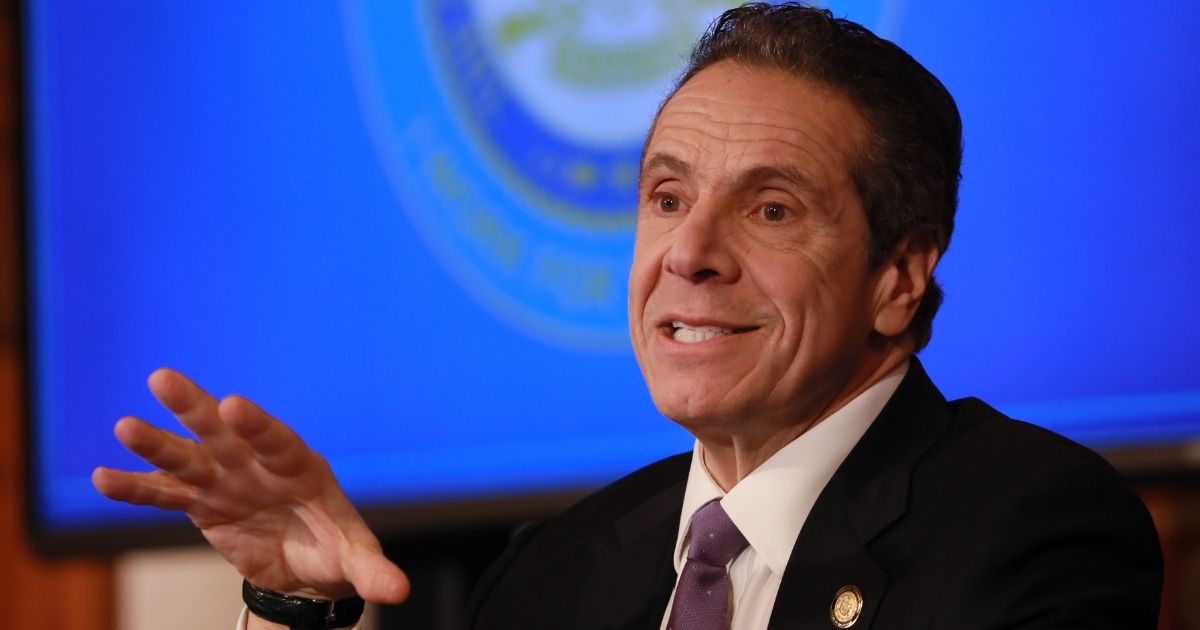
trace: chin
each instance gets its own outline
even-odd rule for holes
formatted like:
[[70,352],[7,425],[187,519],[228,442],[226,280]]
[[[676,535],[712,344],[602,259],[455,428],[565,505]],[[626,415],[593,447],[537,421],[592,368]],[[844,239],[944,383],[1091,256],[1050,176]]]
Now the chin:
[[733,422],[740,414],[724,400],[712,395],[713,389],[691,383],[671,389],[660,394],[652,391],[652,398],[661,414],[692,432],[692,428],[709,427]]

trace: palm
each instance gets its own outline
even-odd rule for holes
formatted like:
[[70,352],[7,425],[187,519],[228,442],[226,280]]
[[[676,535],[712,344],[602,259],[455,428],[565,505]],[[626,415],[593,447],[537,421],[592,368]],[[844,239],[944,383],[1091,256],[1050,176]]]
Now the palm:
[[118,422],[114,430],[122,445],[160,469],[146,474],[98,468],[92,478],[98,490],[110,498],[185,512],[216,550],[252,583],[268,589],[320,598],[337,598],[356,593],[370,601],[397,602],[407,596],[408,584],[404,574],[382,555],[378,542],[339,487],[325,460],[305,445],[295,433],[242,397],[230,397],[219,403],[178,373],[160,369],[148,380],[152,391],[199,439],[193,442],[129,417]]

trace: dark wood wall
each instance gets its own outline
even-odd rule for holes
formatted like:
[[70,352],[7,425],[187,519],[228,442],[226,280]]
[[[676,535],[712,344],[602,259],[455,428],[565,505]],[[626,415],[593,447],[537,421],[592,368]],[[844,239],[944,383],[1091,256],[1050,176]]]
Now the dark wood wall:
[[105,559],[85,559],[50,561],[36,557],[26,542],[24,497],[25,475],[23,388],[23,361],[21,353],[23,306],[20,286],[18,180],[20,172],[17,27],[17,13],[14,1],[0,1],[0,609],[4,627],[29,629],[111,630],[115,629],[113,562]]

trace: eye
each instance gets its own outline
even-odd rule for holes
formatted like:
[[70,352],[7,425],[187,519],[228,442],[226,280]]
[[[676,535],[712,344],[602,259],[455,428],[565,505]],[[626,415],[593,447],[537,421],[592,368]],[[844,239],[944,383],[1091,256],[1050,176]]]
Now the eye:
[[671,213],[675,212],[679,209],[680,205],[678,198],[670,195],[663,194],[658,197],[656,203],[660,211],[667,213]]
[[761,217],[768,222],[779,222],[787,218],[789,211],[785,206],[775,203],[767,203],[762,206],[760,210]]

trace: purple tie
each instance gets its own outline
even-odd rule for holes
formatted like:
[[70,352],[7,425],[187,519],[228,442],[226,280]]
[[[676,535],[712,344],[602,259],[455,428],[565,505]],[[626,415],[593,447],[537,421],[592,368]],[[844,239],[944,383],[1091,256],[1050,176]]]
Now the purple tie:
[[696,511],[689,525],[690,543],[687,560],[678,582],[668,624],[668,630],[728,630],[730,624],[731,590],[727,567],[730,561],[747,546],[747,541],[720,505],[719,500],[712,500]]

